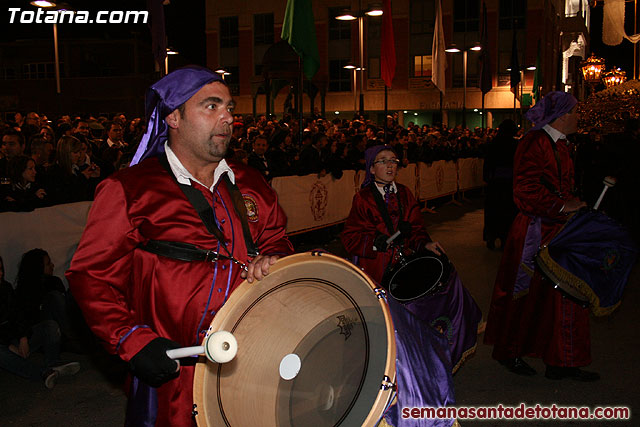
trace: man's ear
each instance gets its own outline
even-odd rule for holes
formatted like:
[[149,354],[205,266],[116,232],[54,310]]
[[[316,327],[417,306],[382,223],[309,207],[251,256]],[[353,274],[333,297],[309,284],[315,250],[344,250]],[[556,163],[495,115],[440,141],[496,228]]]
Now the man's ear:
[[167,124],[170,128],[174,129],[178,128],[180,116],[179,112],[176,108],[173,112],[166,116],[165,120]]

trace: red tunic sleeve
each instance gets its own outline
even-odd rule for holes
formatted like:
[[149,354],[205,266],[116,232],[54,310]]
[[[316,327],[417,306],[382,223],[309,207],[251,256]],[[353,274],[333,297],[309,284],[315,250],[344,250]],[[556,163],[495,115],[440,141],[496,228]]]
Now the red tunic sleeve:
[[[158,336],[151,328],[141,327],[132,332],[133,328],[137,326],[127,302],[127,292],[131,285],[134,248],[144,240],[135,225],[130,222],[127,210],[127,198],[120,181],[108,178],[99,185],[96,192],[96,197],[89,214],[88,222],[67,275],[71,291],[78,301],[90,301],[90,305],[82,305],[85,316],[89,319],[94,333],[104,342],[108,351],[119,354],[123,360],[127,361],[149,342]],[[119,341],[128,334],[131,334],[118,346]]]

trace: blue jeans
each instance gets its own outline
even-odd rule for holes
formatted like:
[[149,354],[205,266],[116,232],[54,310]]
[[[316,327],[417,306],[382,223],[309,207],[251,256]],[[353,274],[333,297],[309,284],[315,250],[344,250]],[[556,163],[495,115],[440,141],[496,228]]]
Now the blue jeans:
[[[0,367],[14,374],[24,378],[38,380],[42,378],[42,374],[49,368],[59,362],[61,333],[57,323],[52,320],[46,320],[37,324],[32,327],[32,334],[29,340],[29,349],[31,354],[38,350],[43,349],[45,366],[39,366],[27,358],[23,358],[10,350],[8,345],[0,345]],[[19,344],[16,340],[15,345]]]

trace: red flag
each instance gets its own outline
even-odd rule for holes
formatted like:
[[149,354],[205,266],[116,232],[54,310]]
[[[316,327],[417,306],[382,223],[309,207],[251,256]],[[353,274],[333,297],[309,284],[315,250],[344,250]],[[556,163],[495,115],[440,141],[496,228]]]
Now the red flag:
[[382,32],[381,37],[381,76],[387,87],[391,87],[395,73],[396,63],[396,58],[391,9],[391,0],[383,0]]

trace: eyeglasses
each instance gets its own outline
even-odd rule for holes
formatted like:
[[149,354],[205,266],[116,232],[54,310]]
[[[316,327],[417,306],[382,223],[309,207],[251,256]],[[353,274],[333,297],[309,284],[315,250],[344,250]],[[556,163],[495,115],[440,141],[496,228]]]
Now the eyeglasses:
[[392,158],[394,159],[383,159],[376,161],[374,161],[374,165],[382,164],[387,165],[395,165],[397,166],[400,162],[400,160],[396,158]]

